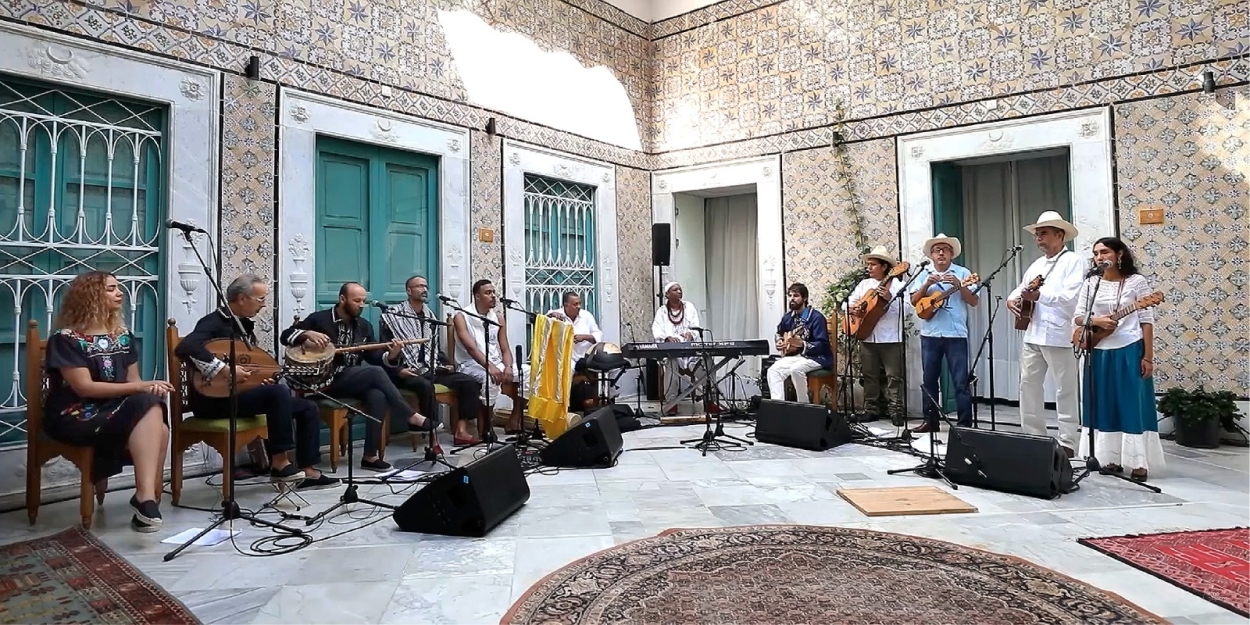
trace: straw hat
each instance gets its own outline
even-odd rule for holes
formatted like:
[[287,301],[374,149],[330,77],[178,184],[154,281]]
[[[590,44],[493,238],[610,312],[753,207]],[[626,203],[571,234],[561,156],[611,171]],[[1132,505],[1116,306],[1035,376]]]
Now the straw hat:
[[876,259],[891,265],[895,264],[897,262],[888,252],[887,248],[883,246],[876,246],[868,253],[861,256],[861,260],[865,261],[869,259]]
[[961,255],[962,249],[960,242],[957,238],[949,237],[943,233],[939,233],[937,236],[929,239],[924,242],[923,249],[924,255],[929,257],[932,247],[938,244],[948,244],[952,249],[952,259],[959,257]]
[[1071,223],[1062,218],[1056,211],[1046,211],[1039,216],[1036,223],[1023,227],[1024,231],[1034,234],[1036,229],[1040,227],[1049,227],[1063,230],[1065,234],[1064,243],[1074,240],[1078,235],[1078,229]]

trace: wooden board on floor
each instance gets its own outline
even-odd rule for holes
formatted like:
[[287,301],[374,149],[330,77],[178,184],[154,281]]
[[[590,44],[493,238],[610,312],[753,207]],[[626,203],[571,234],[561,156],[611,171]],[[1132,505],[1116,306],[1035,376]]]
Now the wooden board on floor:
[[669,416],[661,416],[659,420],[661,424],[703,424],[706,419],[706,415],[702,414],[691,414],[687,415],[680,414]]
[[895,487],[848,489],[838,489],[837,494],[867,516],[924,515],[966,513],[977,512],[977,508],[965,502],[947,491],[931,486],[919,487]]

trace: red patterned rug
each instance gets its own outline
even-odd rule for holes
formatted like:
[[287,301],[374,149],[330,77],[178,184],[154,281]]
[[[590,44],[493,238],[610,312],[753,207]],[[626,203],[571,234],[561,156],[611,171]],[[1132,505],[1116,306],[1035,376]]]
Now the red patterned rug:
[[33,540],[0,546],[0,623],[123,623],[146,624],[195,624],[199,622],[185,606],[85,530],[75,527],[53,535]]
[[1250,617],[1250,528],[1227,529],[1081,539],[1081,543],[1146,572],[1156,576],[1243,616]]
[[790,525],[675,530],[611,548],[565,566],[531,587],[503,618],[503,624],[742,623],[760,624],[897,622],[902,623],[1124,624],[1166,622],[1117,596],[1019,559],[925,538],[848,528]]

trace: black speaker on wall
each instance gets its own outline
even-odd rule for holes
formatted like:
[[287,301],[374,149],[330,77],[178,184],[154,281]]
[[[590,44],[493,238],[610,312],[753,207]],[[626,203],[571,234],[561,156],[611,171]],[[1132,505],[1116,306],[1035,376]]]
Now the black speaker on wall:
[[652,223],[652,266],[670,266],[671,235],[671,223]]
[[482,537],[522,506],[530,497],[530,490],[514,446],[510,444],[494,450],[478,460],[446,472],[415,493],[394,512],[393,519],[401,531],[468,537]]
[[1071,463],[1056,440],[1048,436],[973,429],[955,426],[951,428],[946,456],[946,475],[952,482],[994,490],[1048,499],[1053,499],[1070,490],[1073,475]]
[[844,416],[833,411],[826,405],[800,403],[761,398],[756,417],[755,440],[778,445],[821,451],[849,442],[851,438],[850,428]]
[[605,468],[613,466],[622,449],[623,441],[612,406],[606,406],[586,416],[546,446],[540,453],[541,462],[546,466],[559,467],[592,467]]

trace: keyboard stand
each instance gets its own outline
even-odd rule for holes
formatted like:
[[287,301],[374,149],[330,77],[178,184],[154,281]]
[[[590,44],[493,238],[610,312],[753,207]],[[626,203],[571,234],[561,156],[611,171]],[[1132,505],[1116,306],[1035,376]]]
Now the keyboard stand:
[[667,415],[670,410],[689,397],[700,386],[706,387],[709,378],[713,376],[733,359],[729,358],[721,358],[716,364],[709,367],[711,357],[704,356],[703,361],[704,366],[697,370],[691,384],[686,390],[679,392],[675,398],[665,400],[662,404],[660,414],[662,416]]
[[712,387],[715,373],[733,359],[729,358],[723,358],[716,364],[712,366],[712,356],[703,356],[704,369],[709,373],[701,377],[705,390],[703,395],[705,431],[700,438],[680,441],[682,445],[694,444],[693,448],[701,451],[702,456],[706,457],[708,451],[731,450],[742,449],[746,446],[753,446],[753,442],[726,434],[724,430],[721,418],[723,408],[716,413],[716,421],[715,428],[712,427],[712,416],[709,406],[720,389]]

